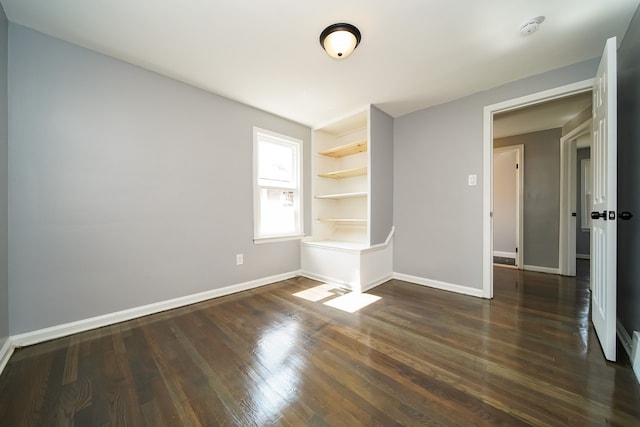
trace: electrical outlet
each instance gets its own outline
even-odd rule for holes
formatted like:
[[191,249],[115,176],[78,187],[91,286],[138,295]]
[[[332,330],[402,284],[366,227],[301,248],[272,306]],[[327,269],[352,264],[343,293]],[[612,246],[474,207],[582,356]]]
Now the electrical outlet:
[[236,257],[236,265],[242,265],[243,263],[243,254],[237,254]]

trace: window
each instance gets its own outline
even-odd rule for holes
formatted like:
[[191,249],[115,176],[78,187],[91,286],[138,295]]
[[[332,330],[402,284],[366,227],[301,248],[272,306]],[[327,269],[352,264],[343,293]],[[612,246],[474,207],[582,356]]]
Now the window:
[[301,237],[302,232],[301,191],[301,163],[302,141],[254,127],[254,242],[259,243],[297,238]]
[[581,188],[580,193],[581,207],[581,228],[584,232],[590,230],[591,224],[591,219],[590,214],[592,210],[592,175],[590,159],[581,159]]

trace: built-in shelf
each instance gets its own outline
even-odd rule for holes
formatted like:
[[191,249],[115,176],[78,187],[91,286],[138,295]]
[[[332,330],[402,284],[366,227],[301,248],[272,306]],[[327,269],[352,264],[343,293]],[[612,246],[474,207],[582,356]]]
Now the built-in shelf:
[[335,158],[340,158],[351,155],[367,151],[368,147],[367,141],[366,140],[335,147],[325,151],[319,152],[319,154],[330,157]]
[[317,199],[330,199],[337,200],[341,199],[360,198],[364,198],[368,196],[368,192],[353,192],[351,193],[332,194],[322,195],[318,195],[314,197]]
[[[379,225],[387,225],[389,211],[392,201],[387,188],[372,187],[370,176],[381,182],[389,180],[393,162],[390,152],[392,147],[393,119],[370,106],[312,131],[312,224],[311,235],[301,240],[300,266],[302,274],[308,277],[345,287],[357,292],[362,292],[392,277],[393,255],[390,237],[380,245],[378,233],[372,233],[372,222],[375,226],[373,230],[380,230]],[[385,205],[371,203],[374,197],[384,201]],[[373,127],[371,121],[377,122]]]
[[367,223],[367,219],[355,218],[319,218],[318,221],[327,222],[344,223],[361,224],[365,224]]
[[358,250],[360,251],[371,248],[368,244],[360,242],[356,242],[333,240],[319,240],[317,241],[304,241],[300,243],[304,246],[313,246],[322,248],[339,249],[354,250]]
[[356,168],[326,173],[318,174],[319,177],[325,178],[338,179],[351,177],[367,175],[368,169],[365,165],[365,167]]

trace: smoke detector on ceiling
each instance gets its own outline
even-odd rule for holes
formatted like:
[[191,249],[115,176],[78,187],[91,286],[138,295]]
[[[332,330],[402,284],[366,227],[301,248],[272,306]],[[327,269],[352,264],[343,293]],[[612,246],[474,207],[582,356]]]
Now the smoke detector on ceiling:
[[541,23],[544,22],[545,18],[544,16],[539,16],[529,20],[523,24],[520,28],[520,32],[522,36],[527,36],[537,32]]

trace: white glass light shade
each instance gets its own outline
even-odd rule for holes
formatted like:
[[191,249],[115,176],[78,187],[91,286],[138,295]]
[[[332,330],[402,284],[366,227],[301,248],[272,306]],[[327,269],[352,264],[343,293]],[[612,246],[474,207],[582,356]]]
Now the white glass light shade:
[[353,34],[347,31],[335,31],[327,36],[324,42],[324,47],[327,53],[332,57],[338,59],[347,57],[353,52],[356,46],[357,39]]
[[335,24],[326,28],[322,33],[320,37],[320,42],[325,51],[332,57],[336,59],[343,59],[349,56],[355,49],[359,43],[361,36],[359,30],[351,24]]

